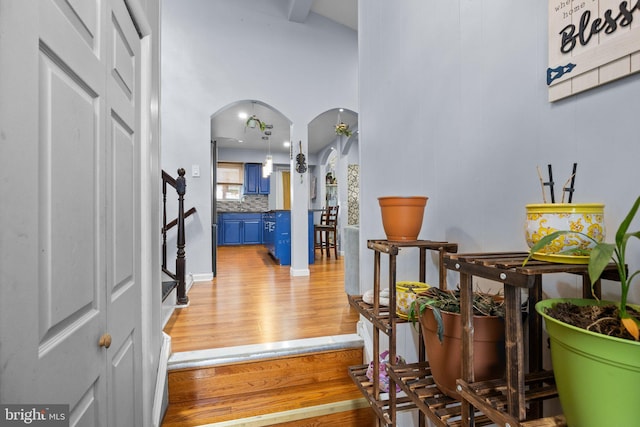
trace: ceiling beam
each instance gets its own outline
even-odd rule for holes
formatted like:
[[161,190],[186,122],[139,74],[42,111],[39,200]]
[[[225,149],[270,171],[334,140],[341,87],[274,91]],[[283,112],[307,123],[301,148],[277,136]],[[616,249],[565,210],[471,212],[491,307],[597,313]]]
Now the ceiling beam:
[[305,22],[311,9],[312,4],[314,0],[289,0],[288,20],[294,22],[301,23]]

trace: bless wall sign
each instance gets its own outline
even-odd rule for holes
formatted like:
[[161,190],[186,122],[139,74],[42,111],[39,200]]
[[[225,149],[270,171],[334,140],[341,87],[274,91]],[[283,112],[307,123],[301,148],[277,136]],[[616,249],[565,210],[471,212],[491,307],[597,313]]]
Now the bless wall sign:
[[549,67],[547,71],[547,83],[549,87],[549,101],[555,101],[640,71],[640,0],[621,1],[617,0],[549,0]]

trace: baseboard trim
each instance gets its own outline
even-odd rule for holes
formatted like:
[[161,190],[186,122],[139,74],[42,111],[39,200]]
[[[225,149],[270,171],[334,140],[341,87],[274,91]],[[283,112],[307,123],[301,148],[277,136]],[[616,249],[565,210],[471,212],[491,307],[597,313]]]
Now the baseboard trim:
[[369,331],[361,319],[357,324],[357,334],[363,339],[364,347],[364,354],[365,362],[369,363],[369,361],[373,360],[373,339],[369,332]]
[[163,405],[165,395],[168,391],[165,386],[168,373],[167,370],[168,361],[171,354],[171,337],[162,331],[163,341],[159,358],[159,363],[156,380],[154,398],[152,412],[152,418],[153,426],[160,426],[163,414]]
[[290,276],[296,277],[299,276],[309,276],[310,274],[310,269],[298,269],[290,268]]
[[213,280],[214,278],[212,271],[211,273],[200,273],[196,274],[192,273],[189,274],[192,280],[192,282],[209,282]]
[[267,426],[275,424],[294,421],[336,413],[350,411],[359,409],[369,407],[368,399],[362,398],[343,401],[310,407],[268,414],[228,421],[202,425],[197,427],[258,427]]

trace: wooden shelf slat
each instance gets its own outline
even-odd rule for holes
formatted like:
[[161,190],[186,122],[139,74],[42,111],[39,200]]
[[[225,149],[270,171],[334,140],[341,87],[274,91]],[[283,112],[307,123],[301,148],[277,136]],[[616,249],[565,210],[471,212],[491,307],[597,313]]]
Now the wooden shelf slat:
[[[388,335],[390,332],[391,327],[390,314],[388,307],[381,306],[378,314],[375,313],[374,306],[363,301],[362,295],[348,295],[349,303],[353,307],[369,321],[378,327],[383,332]],[[409,322],[393,313],[395,324],[401,323],[405,323]]]
[[[367,398],[376,415],[387,424],[391,424],[389,413],[390,413],[390,403],[388,399],[381,398],[379,400],[375,398],[375,391],[373,386],[373,382],[368,379],[366,375],[368,364],[349,367],[349,375],[361,391],[363,395]],[[396,412],[416,409],[416,406],[409,397],[403,396],[397,396],[396,401]]]
[[368,248],[373,249],[386,254],[397,254],[399,248],[413,247],[416,248],[424,248],[434,250],[438,250],[442,249],[446,252],[451,253],[456,253],[458,249],[458,244],[442,241],[421,240],[411,241],[400,241],[378,240],[374,239],[372,240],[368,240]]
[[[522,306],[520,288],[529,288],[529,311],[542,296],[542,278],[545,274],[560,273],[581,274],[583,283],[583,296],[591,292],[591,286],[588,277],[588,264],[562,264],[530,259],[523,268],[523,264],[530,254],[526,252],[496,252],[492,253],[447,254],[443,257],[446,269],[459,272],[461,292],[463,296],[472,294],[473,277],[496,281],[504,285],[506,312],[506,338],[508,379],[498,379],[471,383],[458,379],[457,383],[464,407],[479,410],[496,424],[525,427],[537,427],[566,426],[566,419],[561,415],[542,417],[542,401],[558,396],[552,371],[539,371],[542,367],[542,323],[536,312],[530,312],[527,320],[529,328],[529,367],[534,373],[525,372],[524,345],[521,312]],[[473,331],[472,308],[467,299],[462,314],[463,330]],[[463,359],[468,361],[473,352],[472,333],[466,332],[463,342]],[[463,377],[473,378],[473,366],[463,365]],[[611,262],[604,271],[615,279],[616,266]],[[595,283],[594,292],[599,295],[599,283]]]
[[[419,262],[419,280],[424,281],[426,276],[427,250],[437,251],[439,255],[439,284],[441,288],[446,287],[443,260],[445,254],[457,252],[458,245],[454,243],[423,240],[409,241],[368,240],[367,246],[374,251],[374,273],[373,284],[374,300],[372,305],[364,302],[361,295],[349,296],[349,303],[354,308],[373,325],[373,352],[377,356],[380,351],[380,332],[388,335],[389,355],[389,360],[395,360],[396,352],[396,328],[398,324],[407,323],[406,319],[401,318],[395,313],[396,297],[396,258],[401,248],[418,248],[420,253]],[[391,392],[382,394],[376,377],[372,382],[366,377],[367,365],[349,368],[349,373],[353,380],[368,399],[371,406],[381,422],[392,427],[396,425],[396,412],[417,408],[420,400],[415,398],[413,392],[409,388],[403,387],[403,391],[408,394],[397,393],[395,387],[399,382],[390,375]],[[380,268],[381,253],[389,256],[388,276],[389,296],[389,307],[380,306],[379,293],[381,289]],[[414,382],[413,387],[419,387],[423,390],[425,386],[433,387],[433,382]],[[424,346],[420,338],[419,349],[419,359],[424,361]],[[438,392],[429,397],[442,400],[442,394]],[[424,415],[421,411],[419,415],[420,426],[424,425]],[[379,370],[379,362],[374,358],[374,370]],[[439,408],[446,407],[441,404],[433,404]],[[384,399],[383,394],[389,398]]]
[[[390,365],[388,371],[390,376],[401,388],[413,402],[430,420],[434,424],[439,427],[461,426],[461,405],[459,401],[442,393],[433,380],[430,367],[428,361],[403,365]],[[477,410],[474,420],[476,426],[489,425],[493,422]]]

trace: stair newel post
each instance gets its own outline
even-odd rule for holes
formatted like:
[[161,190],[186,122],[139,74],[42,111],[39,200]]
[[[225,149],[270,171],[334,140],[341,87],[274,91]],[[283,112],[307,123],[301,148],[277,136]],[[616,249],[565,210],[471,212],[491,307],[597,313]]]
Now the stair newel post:
[[177,243],[176,274],[178,282],[177,291],[177,304],[182,305],[186,305],[188,302],[188,298],[186,294],[185,273],[185,236],[184,213],[184,197],[186,189],[185,169],[179,167],[178,172],[179,177],[176,180],[176,188],[178,195],[178,220]]
[[162,239],[162,268],[166,270],[167,262],[167,246],[166,242],[167,228],[167,213],[166,206],[167,186],[167,182],[164,178],[164,170],[163,173],[162,187],[163,201],[163,216]]

